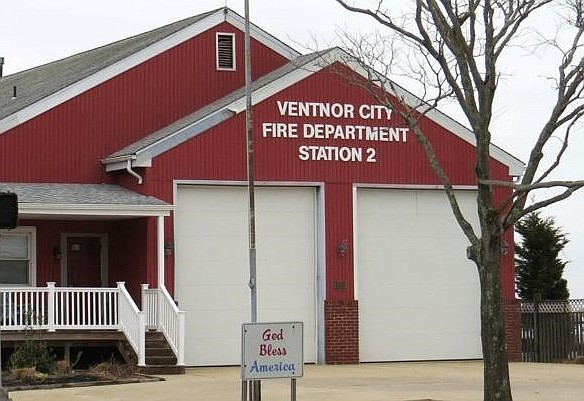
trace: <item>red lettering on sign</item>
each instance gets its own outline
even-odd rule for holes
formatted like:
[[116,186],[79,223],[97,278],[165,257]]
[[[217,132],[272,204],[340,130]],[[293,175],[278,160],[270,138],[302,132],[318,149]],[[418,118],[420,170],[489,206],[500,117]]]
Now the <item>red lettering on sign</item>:
[[262,356],[285,356],[287,355],[286,348],[284,347],[278,348],[280,347],[273,347],[272,344],[260,344],[259,355]]
[[279,341],[283,340],[283,328],[282,330],[281,328],[279,332],[272,332],[269,328],[264,331],[262,335],[262,339],[265,341]]

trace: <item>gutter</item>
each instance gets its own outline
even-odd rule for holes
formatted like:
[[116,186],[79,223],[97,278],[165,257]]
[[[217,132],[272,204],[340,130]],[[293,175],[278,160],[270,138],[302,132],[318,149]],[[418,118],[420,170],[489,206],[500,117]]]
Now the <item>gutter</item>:
[[143,177],[137,173],[137,172],[132,169],[132,161],[129,159],[128,158],[126,165],[126,170],[127,172],[138,180],[138,184],[141,185],[143,184]]

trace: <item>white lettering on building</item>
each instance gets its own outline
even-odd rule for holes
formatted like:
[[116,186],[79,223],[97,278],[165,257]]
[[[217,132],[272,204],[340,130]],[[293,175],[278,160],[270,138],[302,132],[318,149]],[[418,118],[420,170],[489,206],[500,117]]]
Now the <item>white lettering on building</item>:
[[[404,126],[388,126],[387,121],[391,120],[393,115],[393,108],[378,104],[364,104],[356,105],[348,103],[276,100],[277,110],[281,117],[306,118],[300,122],[262,122],[261,127],[261,134],[263,138],[304,140],[312,144],[300,144],[298,148],[298,156],[301,161],[364,162],[373,163],[378,161],[378,153],[374,143],[406,143],[409,139],[409,128]],[[354,143],[358,141],[368,143],[364,148]],[[339,144],[338,141],[351,141],[352,143],[344,145]],[[318,122],[313,119],[328,119],[328,122]],[[342,123],[333,120],[347,120]],[[357,124],[360,119],[362,124]]]

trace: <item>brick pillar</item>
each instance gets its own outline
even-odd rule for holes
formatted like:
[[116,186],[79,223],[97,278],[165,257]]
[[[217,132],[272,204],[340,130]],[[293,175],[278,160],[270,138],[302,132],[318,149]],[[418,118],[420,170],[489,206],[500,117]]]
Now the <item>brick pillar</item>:
[[510,362],[518,362],[522,360],[522,349],[521,326],[521,306],[519,301],[515,299],[503,300],[503,312],[505,321],[506,333],[507,356]]
[[358,304],[358,300],[342,301],[327,301],[325,303],[325,356],[327,364],[355,364],[359,363],[359,331]]

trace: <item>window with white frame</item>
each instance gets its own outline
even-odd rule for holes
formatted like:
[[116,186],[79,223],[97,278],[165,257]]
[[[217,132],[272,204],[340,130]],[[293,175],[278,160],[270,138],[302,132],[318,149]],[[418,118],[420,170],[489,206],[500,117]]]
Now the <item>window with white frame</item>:
[[8,231],[0,230],[0,285],[35,285],[36,278],[35,257],[36,231],[34,227],[20,227],[16,229]]
[[231,33],[216,33],[216,62],[217,70],[234,71],[236,68],[235,45],[235,34]]

